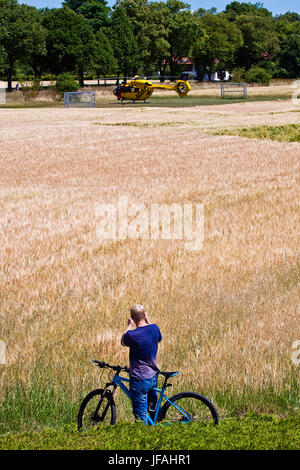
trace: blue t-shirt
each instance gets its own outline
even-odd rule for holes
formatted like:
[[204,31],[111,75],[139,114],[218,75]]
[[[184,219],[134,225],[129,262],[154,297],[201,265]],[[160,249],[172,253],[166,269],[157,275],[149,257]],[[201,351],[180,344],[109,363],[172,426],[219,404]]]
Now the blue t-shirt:
[[142,327],[138,327],[134,330],[129,331],[124,335],[123,340],[125,345],[130,348],[129,354],[130,372],[130,378],[136,380],[149,379],[155,376],[158,370],[156,362],[158,343],[162,338],[159,328],[156,324],[152,324]]

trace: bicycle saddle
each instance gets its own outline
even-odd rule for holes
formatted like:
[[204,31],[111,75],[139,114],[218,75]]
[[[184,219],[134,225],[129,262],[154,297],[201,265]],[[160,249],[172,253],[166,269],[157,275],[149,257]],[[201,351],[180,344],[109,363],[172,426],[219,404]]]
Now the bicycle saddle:
[[158,371],[158,374],[160,374],[167,378],[169,378],[178,374],[179,373],[178,371],[172,372]]

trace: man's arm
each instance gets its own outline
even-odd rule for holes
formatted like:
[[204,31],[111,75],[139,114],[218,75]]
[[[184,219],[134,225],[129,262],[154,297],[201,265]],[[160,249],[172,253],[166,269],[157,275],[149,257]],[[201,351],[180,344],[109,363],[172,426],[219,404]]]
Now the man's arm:
[[[148,316],[147,312],[145,312],[145,321],[147,324],[151,324],[151,323]],[[158,341],[159,343],[162,339],[162,336],[158,326],[157,327],[159,332]]]
[[132,319],[130,319],[132,318],[128,319],[128,325],[126,329],[121,338],[121,344],[122,346],[126,346],[125,342],[124,344],[124,339],[123,339],[125,334],[134,326],[134,323]]
[[159,329],[159,333],[158,342],[161,342],[162,338],[162,335]]

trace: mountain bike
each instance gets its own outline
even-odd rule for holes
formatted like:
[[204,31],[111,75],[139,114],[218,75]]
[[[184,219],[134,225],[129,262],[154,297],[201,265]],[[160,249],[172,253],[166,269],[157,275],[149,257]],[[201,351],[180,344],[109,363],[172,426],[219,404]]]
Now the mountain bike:
[[[214,405],[209,399],[198,393],[192,392],[181,392],[169,398],[165,393],[166,389],[173,385],[168,382],[170,378],[177,375],[179,371],[171,372],[158,371],[158,374],[162,376],[164,380],[162,388],[153,388],[157,393],[157,402],[154,410],[148,410],[148,425],[155,425],[159,423],[170,424],[174,422],[189,423],[193,421],[202,422],[211,422],[218,425],[219,418],[217,411]],[[111,382],[106,383],[105,388],[93,390],[82,401],[78,414],[77,420],[78,430],[86,430],[92,427],[103,424],[115,424],[117,418],[116,405],[114,399],[114,394],[119,387],[128,397],[131,401],[131,395],[130,391],[125,384],[130,382],[130,378],[120,377],[122,371],[129,373],[129,368],[118,365],[114,366],[104,362],[93,360],[92,362],[101,369],[106,368],[113,370],[115,373]]]

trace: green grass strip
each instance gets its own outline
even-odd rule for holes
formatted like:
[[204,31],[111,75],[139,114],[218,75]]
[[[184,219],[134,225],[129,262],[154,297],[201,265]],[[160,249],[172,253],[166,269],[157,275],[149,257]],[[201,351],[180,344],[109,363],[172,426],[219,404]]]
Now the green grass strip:
[[[137,101],[134,103],[130,100],[124,102],[123,104],[112,97],[113,101],[102,99],[97,100],[96,107],[99,108],[121,108],[150,107],[181,108],[199,106],[221,105],[228,104],[253,102],[276,101],[287,101],[289,97],[282,95],[284,96],[261,95],[263,96],[255,96],[247,98],[237,97],[225,97],[225,98],[206,96],[201,96],[197,97],[193,96],[188,96],[182,99],[176,96],[153,96],[145,103],[142,101]],[[63,108],[63,102],[44,102],[14,103],[10,102],[2,105],[0,105],[0,109],[42,108],[53,107],[59,108]]]
[[147,427],[142,424],[119,424],[103,427],[85,433],[78,432],[74,424],[57,429],[51,428],[45,428],[38,432],[29,431],[20,433],[16,432],[11,432],[0,437],[0,449],[28,449],[32,450],[47,449],[70,450],[74,449],[123,450],[191,450],[206,449],[213,450],[217,449],[228,450],[269,450],[300,449],[300,414],[294,415],[288,418],[277,418],[272,416],[252,414],[241,419],[235,418],[223,419],[217,427],[212,424],[204,424],[200,425],[196,423],[186,424],[177,423],[170,426],[158,425],[154,427]]
[[288,125],[275,126],[271,126],[247,127],[239,129],[227,129],[219,131],[214,133],[214,135],[235,135],[248,138],[253,138],[265,140],[274,140],[282,142],[300,142],[300,124],[286,124]]
[[181,99],[175,96],[153,96],[145,103],[142,101],[137,101],[134,103],[129,100],[121,104],[121,102],[116,100],[112,101],[102,100],[97,101],[97,108],[123,108],[152,107],[181,108],[199,106],[208,106],[241,103],[253,102],[276,101],[287,101],[287,96],[260,96],[247,98],[231,97],[222,98],[218,97],[213,97],[201,96],[197,97],[193,96],[188,96]]

